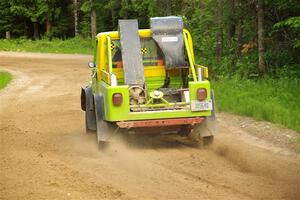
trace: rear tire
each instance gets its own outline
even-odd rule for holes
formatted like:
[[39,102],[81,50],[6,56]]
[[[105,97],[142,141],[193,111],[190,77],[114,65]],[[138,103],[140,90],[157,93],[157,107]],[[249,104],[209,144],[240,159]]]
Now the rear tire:
[[208,126],[207,119],[205,119],[205,121],[199,124],[195,125],[195,126],[191,132],[189,136],[192,140],[204,146],[208,146],[213,144],[214,136],[209,127]]
[[89,85],[84,88],[82,88],[81,95],[81,107],[85,112],[85,121],[86,133],[93,133],[95,130],[96,132],[96,119],[94,105],[93,94],[92,89],[90,85]]
[[204,147],[205,146],[209,146],[212,145],[214,140],[214,136],[209,136],[201,138],[203,142]]
[[183,137],[185,137],[189,135],[190,135],[190,134],[192,130],[191,126],[189,125],[184,125],[182,126],[181,126],[180,130],[178,132],[179,135]]
[[194,143],[198,145],[198,146],[207,147],[213,144],[214,136],[199,137],[199,135],[191,133],[189,136],[189,137],[193,142]]

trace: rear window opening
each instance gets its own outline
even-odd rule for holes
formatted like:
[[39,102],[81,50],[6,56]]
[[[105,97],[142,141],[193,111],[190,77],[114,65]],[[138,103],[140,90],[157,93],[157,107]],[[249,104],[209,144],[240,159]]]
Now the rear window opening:
[[[140,39],[141,47],[141,52],[143,60],[143,65],[146,66],[163,66],[164,64],[164,56],[161,50],[156,43],[152,38],[142,38]],[[112,61],[112,67],[115,68],[123,68],[120,40],[113,40],[111,41]]]
[[[158,45],[153,38],[140,38],[141,49],[140,50],[142,56],[143,62],[145,69],[145,76],[147,88],[146,92],[148,97],[151,91],[158,90],[164,93],[164,99],[170,103],[174,103],[177,105],[172,105],[171,107],[161,108],[163,107],[155,108],[139,108],[141,107],[135,108],[134,105],[142,105],[147,102],[144,102],[140,104],[136,102],[137,100],[130,96],[130,105],[133,106],[130,110],[132,112],[156,110],[183,109],[188,109],[186,105],[178,105],[176,103],[182,103],[186,102],[184,93],[188,90],[189,68],[181,68],[165,69],[165,60],[164,53]],[[123,67],[121,47],[121,43],[119,39],[111,40],[111,44],[112,66],[117,76],[118,80],[118,84],[124,84],[123,73],[121,70]],[[155,99],[156,103],[161,103],[160,100],[156,100]],[[188,61],[187,56],[185,53],[185,60]],[[145,98],[143,94],[140,98]]]

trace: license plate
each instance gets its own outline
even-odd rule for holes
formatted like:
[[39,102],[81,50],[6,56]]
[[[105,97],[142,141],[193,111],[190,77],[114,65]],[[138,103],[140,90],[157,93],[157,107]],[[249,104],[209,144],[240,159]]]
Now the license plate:
[[203,111],[212,110],[212,100],[204,101],[192,100],[191,103],[191,111]]

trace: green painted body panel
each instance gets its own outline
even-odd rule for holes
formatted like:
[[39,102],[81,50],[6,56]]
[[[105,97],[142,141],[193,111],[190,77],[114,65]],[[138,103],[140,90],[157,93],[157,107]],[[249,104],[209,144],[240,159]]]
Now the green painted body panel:
[[201,81],[201,82],[198,81],[194,82],[190,81],[189,83],[190,99],[191,100],[196,100],[197,98],[197,89],[200,88],[205,88],[207,91],[207,100],[210,100],[211,99],[210,92],[210,82],[206,80],[205,81]]
[[[103,94],[104,98],[104,102],[105,120],[110,121],[119,121],[125,117],[129,111],[129,99],[128,86],[126,85],[114,86],[114,87],[107,85],[104,81],[99,81],[97,87],[99,89],[95,92],[100,92]],[[115,93],[121,93],[123,97],[123,101],[121,105],[113,105],[112,100],[113,94]]]
[[[100,81],[95,88],[95,93],[100,92],[104,95],[104,101],[105,121],[121,121],[140,120],[155,119],[178,118],[190,117],[205,116],[210,116],[212,111],[202,111],[192,112],[188,107],[184,110],[164,110],[156,111],[134,112],[130,112],[129,102],[128,85],[112,86],[107,85],[104,81]],[[209,81],[202,81],[200,82],[189,82],[190,98],[192,100],[196,100],[196,93],[198,88],[206,88],[208,93],[208,99],[210,99],[210,85]],[[117,106],[112,104],[112,97],[114,93],[122,93],[123,99],[123,103]]]
[[[94,61],[99,68],[93,69],[92,83],[93,93],[102,93],[104,98],[104,120],[112,122],[122,121],[143,120],[177,118],[195,117],[202,116],[204,117],[212,115],[211,111],[197,111],[195,112],[190,110],[190,106],[188,104],[184,109],[170,110],[160,110],[150,111],[134,112],[130,111],[129,94],[128,85],[124,85],[124,80],[120,77],[117,81],[119,86],[111,86],[107,84],[110,81],[104,78],[108,75],[102,74],[103,70],[107,74],[112,72],[111,52],[106,50],[111,48],[111,37],[114,39],[118,39],[117,32],[110,32],[108,33],[99,34],[97,38],[97,47],[95,50]],[[208,80],[202,81],[197,81],[196,71],[194,65],[194,55],[191,37],[187,31],[185,31],[184,40],[187,54],[190,65],[190,71],[188,77],[189,81],[188,85],[190,94],[190,101],[197,99],[197,88],[206,88],[207,92],[207,100],[211,100],[210,89],[210,84]],[[157,76],[149,76],[145,75],[145,80],[148,94],[153,91],[163,86],[166,76],[156,72]],[[169,74],[170,81],[169,88],[173,88],[180,89],[183,84],[180,73]],[[114,93],[121,93],[123,98],[122,105],[113,105],[112,98]],[[141,35],[145,35],[142,37],[151,37],[151,32],[148,30],[141,30]],[[186,102],[177,102],[183,104]],[[206,78],[208,78],[208,71],[207,74]],[[152,104],[147,104],[146,107]],[[158,108],[158,104],[155,104]],[[166,106],[166,102],[164,102]],[[170,108],[170,104],[168,104]]]

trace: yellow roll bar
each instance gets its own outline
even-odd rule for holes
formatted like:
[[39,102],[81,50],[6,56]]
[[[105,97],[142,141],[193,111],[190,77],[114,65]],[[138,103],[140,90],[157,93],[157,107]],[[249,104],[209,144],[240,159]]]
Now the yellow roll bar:
[[108,35],[107,37],[107,53],[108,57],[107,55],[108,59],[108,72],[111,73],[112,73],[112,62],[111,47],[111,39]]
[[192,54],[186,34],[184,34],[184,41],[188,57],[190,65],[191,73],[192,71],[193,80],[196,81],[197,81],[197,78],[195,70],[194,61]]
[[[110,32],[103,32],[98,34],[97,37],[98,42],[98,46],[100,50],[97,54],[98,58],[101,58],[97,61],[99,62],[98,69],[98,78],[101,79],[101,70],[105,70],[105,66],[109,66],[106,70],[110,73],[113,73],[112,63],[111,42],[113,40],[119,39],[119,35],[118,31],[112,31]],[[194,55],[192,38],[188,30],[184,29],[183,30],[184,42],[190,65],[190,67],[192,75],[194,81],[197,81],[197,78],[195,68],[195,60]],[[152,33],[153,32],[149,29],[140,29],[138,32],[140,37],[143,38],[147,38],[151,37]]]

